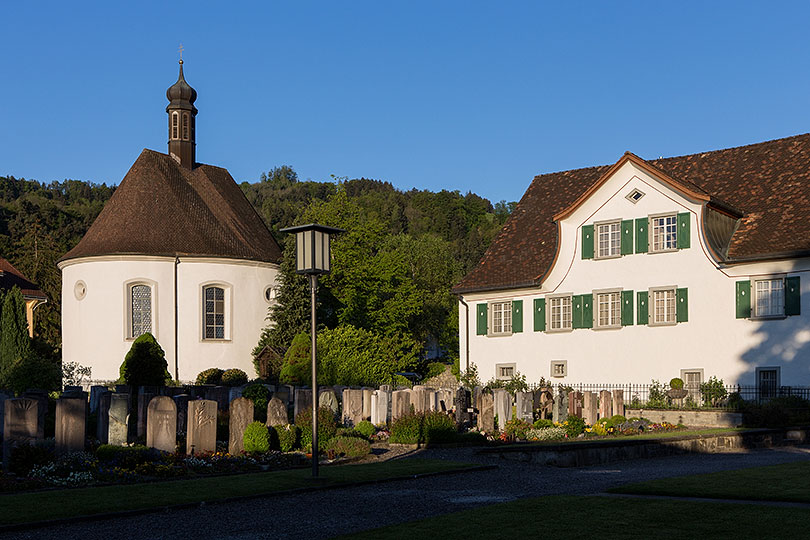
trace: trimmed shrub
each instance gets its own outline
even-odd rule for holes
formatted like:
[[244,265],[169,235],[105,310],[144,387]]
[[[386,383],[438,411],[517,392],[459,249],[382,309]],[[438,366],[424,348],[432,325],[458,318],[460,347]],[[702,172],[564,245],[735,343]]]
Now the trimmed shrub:
[[[320,407],[318,410],[318,446],[319,451],[323,452],[329,440],[334,437],[337,431],[337,425],[333,411],[327,407]],[[297,415],[295,419],[295,424],[301,431],[300,442],[302,450],[311,451],[312,441],[312,412],[310,408],[306,408]]]
[[578,417],[573,415],[569,415],[566,420],[563,427],[565,427],[567,433],[569,438],[573,438],[576,437],[584,432],[586,424],[584,419]]
[[325,448],[326,455],[331,459],[338,457],[344,457],[351,458],[362,457],[369,454],[371,449],[370,443],[366,440],[354,437],[335,437],[329,440]]
[[424,413],[410,413],[399,418],[392,423],[389,442],[407,444],[454,442],[458,435],[454,420],[440,411],[432,411]]
[[198,374],[195,381],[197,385],[211,384],[216,385],[220,385],[222,378],[223,374],[223,370],[216,368],[210,368],[203,371]]
[[146,333],[135,339],[120,368],[120,377],[124,384],[136,386],[164,386],[171,381],[171,376],[167,369],[168,365],[165,359],[165,353],[151,333]]
[[33,352],[29,352],[27,357],[15,359],[4,373],[4,385],[18,395],[33,387],[48,391],[57,391],[61,389],[62,381],[62,373],[59,365],[50,360],[41,357]]
[[376,434],[376,428],[370,421],[364,420],[359,422],[355,428],[355,430],[368,440]]
[[289,424],[281,425],[271,426],[270,435],[272,448],[277,449],[283,452],[289,452],[298,446],[300,434],[300,430],[297,426]]
[[548,428],[553,426],[554,425],[552,420],[544,419],[539,419],[534,422],[533,427],[533,428],[538,429]]
[[270,443],[267,426],[261,422],[253,422],[246,427],[243,437],[244,450],[248,453],[262,453],[267,452],[270,448]]
[[615,427],[623,423],[627,420],[625,416],[621,415],[614,415],[605,421],[605,428]]
[[108,463],[121,468],[133,470],[139,465],[160,460],[163,454],[161,451],[141,445],[127,446],[120,446],[104,444],[97,448],[95,454],[99,461]]
[[669,384],[670,388],[675,389],[683,389],[684,385],[684,381],[681,379],[676,377],[676,378],[671,379],[670,383]]
[[295,336],[290,346],[285,355],[279,378],[282,383],[293,384],[304,384],[311,380],[311,346],[309,334],[302,333]]
[[234,387],[243,385],[248,382],[248,377],[246,373],[240,369],[232,368],[223,372],[221,378],[221,384],[225,386]]
[[267,414],[267,407],[270,395],[269,390],[263,385],[258,383],[254,383],[245,388],[242,393],[242,397],[249,399],[254,403],[254,418],[259,421],[266,422]]

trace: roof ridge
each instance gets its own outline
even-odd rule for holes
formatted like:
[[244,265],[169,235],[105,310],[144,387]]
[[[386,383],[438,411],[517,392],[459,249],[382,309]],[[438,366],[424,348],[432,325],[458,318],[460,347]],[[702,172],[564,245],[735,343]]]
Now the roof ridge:
[[756,143],[746,144],[706,151],[687,154],[650,159],[645,159],[645,161],[652,162],[658,162],[676,159],[681,159],[696,156],[704,157],[709,154],[714,154],[729,151],[738,150],[742,148],[749,148],[784,142],[793,139],[810,136],[810,133],[804,133],[786,137],[784,137]]

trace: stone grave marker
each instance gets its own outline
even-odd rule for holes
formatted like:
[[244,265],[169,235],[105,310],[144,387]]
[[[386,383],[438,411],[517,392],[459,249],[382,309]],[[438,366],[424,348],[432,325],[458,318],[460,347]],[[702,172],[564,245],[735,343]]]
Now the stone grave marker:
[[147,421],[148,405],[152,399],[156,394],[152,392],[146,392],[152,387],[141,387],[138,395],[137,408],[137,437],[142,437],[146,435],[146,425]]
[[482,406],[482,401],[481,401],[483,393],[483,388],[480,386],[476,386],[472,389],[471,396],[471,400],[472,406],[475,410],[475,413],[480,413]]
[[103,444],[108,444],[109,420],[109,411],[112,392],[108,390],[99,395],[98,401],[96,431],[96,438]]
[[210,452],[214,452],[216,448],[217,406],[217,402],[213,400],[191,400],[188,404],[188,415],[187,446],[186,450],[187,454],[193,454]]
[[106,386],[96,385],[91,386],[90,392],[89,403],[89,409],[90,413],[97,413],[99,406],[100,398],[102,394],[109,391]]
[[211,398],[217,402],[217,406],[219,411],[228,411],[229,409],[231,388],[226,386],[216,386],[210,391]]
[[85,446],[86,413],[87,405],[87,401],[83,398],[60,398],[56,402],[55,437],[55,448],[58,453],[62,453],[70,451],[83,451]]
[[392,385],[380,385],[379,388],[379,390],[386,392],[390,392],[389,393],[393,391]]
[[176,405],[177,417],[177,432],[185,434],[187,430],[188,403],[191,397],[187,394],[174,395],[172,398]]
[[468,410],[471,408],[471,394],[469,390],[463,387],[459,387],[456,391],[453,405],[455,412],[455,420],[457,424],[461,425],[471,421],[471,417]]
[[173,398],[166,396],[157,396],[152,398],[147,407],[147,431],[146,436],[147,446],[163,451],[172,453],[176,452],[177,414],[177,408]]
[[533,423],[533,394],[530,392],[516,392],[516,411],[518,418],[519,418],[529,423]]
[[243,389],[244,391],[245,386],[240,386],[238,387],[231,387],[229,390],[229,402],[231,402],[235,399],[239,397],[242,397]]
[[252,401],[246,398],[240,397],[235,399],[230,403],[229,424],[229,453],[232,455],[239,455],[244,449],[244,432],[248,425],[253,421],[254,413],[254,405]]
[[342,422],[348,427],[353,427],[363,420],[363,391],[360,389],[346,389],[343,393],[343,405]]
[[108,444],[122,446],[128,442],[128,435],[130,419],[130,398],[129,394],[116,393],[111,393],[108,420]]
[[622,389],[616,389],[612,391],[613,403],[613,415],[619,415],[626,416],[625,412],[625,408]]
[[438,392],[438,401],[437,410],[445,412],[449,412],[454,410],[454,391],[447,389],[439,389]]
[[36,400],[38,405],[37,407],[38,421],[38,430],[37,439],[44,439],[44,428],[45,420],[48,409],[48,397],[47,392],[40,390],[30,390],[23,393],[22,397]]
[[378,391],[378,400],[377,421],[374,425],[384,425],[389,422],[391,411],[392,392],[390,389],[390,385],[384,385]]
[[552,409],[554,401],[553,394],[553,388],[548,387],[540,388],[540,403],[539,412],[540,418],[546,419],[552,417]]
[[295,419],[302,410],[311,410],[312,406],[312,390],[310,389],[298,388],[294,395],[294,407],[293,418]]
[[9,457],[13,448],[18,445],[32,442],[43,439],[38,434],[43,431],[39,425],[39,405],[37,400],[28,398],[11,398],[4,401],[3,460],[6,468],[8,467]]
[[325,407],[330,409],[336,416],[339,411],[339,402],[334,390],[330,387],[328,387],[319,389],[319,408]]
[[495,413],[497,416],[498,429],[501,430],[505,429],[506,424],[512,417],[512,398],[510,393],[503,389],[496,389],[493,394],[495,407]]
[[552,405],[552,421],[555,423],[562,422],[561,413],[561,406],[562,396],[558,395],[556,399],[553,400]]
[[374,389],[367,387],[362,387],[362,397],[363,401],[362,408],[362,412],[363,420],[370,420],[371,416],[371,396]]
[[414,411],[418,413],[422,412],[426,412],[428,408],[427,390],[425,386],[421,385],[414,385],[412,389],[411,398],[411,404],[414,408]]
[[402,390],[397,390],[392,392],[392,410],[391,419],[392,421],[409,414],[411,405],[410,400],[412,391],[409,389],[404,389]]
[[568,393],[568,409],[567,411],[568,415],[578,416],[576,417],[582,418],[582,393],[580,392],[573,391]]
[[609,418],[613,416],[612,407],[612,397],[611,392],[607,390],[602,390],[599,395],[600,396],[599,413],[600,418]]
[[488,393],[482,393],[481,398],[481,407],[478,416],[478,423],[477,423],[479,430],[491,435],[495,431],[494,408],[494,398],[492,394]]
[[586,424],[591,425],[595,424],[597,420],[598,409],[597,396],[594,392],[588,391],[583,392],[583,405],[582,414]]
[[267,409],[267,426],[286,425],[290,423],[286,404],[277,397],[275,396],[268,402]]

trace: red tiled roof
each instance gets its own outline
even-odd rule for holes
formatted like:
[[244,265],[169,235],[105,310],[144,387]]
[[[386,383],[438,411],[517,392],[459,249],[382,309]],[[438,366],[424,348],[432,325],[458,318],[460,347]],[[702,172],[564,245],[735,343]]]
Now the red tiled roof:
[[198,165],[192,169],[182,167],[168,155],[145,149],[133,165],[82,240],[60,260],[65,260],[89,256],[129,254],[175,256],[203,256],[242,259],[277,263],[281,262],[281,249],[263,222],[226,169],[208,165]]
[[0,289],[9,290],[15,286],[21,289],[22,294],[26,298],[33,298],[47,300],[47,296],[38,288],[38,286],[29,280],[6,259],[0,257]]
[[[810,133],[746,146],[655,160],[646,160],[646,164],[692,191],[704,193],[721,207],[735,209],[743,214],[729,244],[727,262],[763,259],[779,256],[810,256]],[[455,293],[537,286],[550,268],[556,254],[557,226],[553,217],[566,211],[610,170],[610,165],[537,175],[508,220],[479,263],[454,289]]]

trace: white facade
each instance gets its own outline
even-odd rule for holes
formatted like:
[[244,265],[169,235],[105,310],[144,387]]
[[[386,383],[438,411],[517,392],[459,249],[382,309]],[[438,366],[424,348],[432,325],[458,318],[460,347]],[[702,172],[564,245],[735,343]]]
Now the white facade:
[[[483,381],[517,372],[525,375],[530,383],[543,379],[566,383],[648,383],[653,379],[664,381],[698,372],[704,381],[714,375],[728,384],[759,384],[761,371],[770,369],[768,376],[776,375],[780,385],[810,385],[810,258],[790,259],[726,266],[713,257],[702,228],[705,203],[690,198],[627,159],[614,173],[571,213],[558,221],[559,240],[557,256],[540,287],[464,294],[459,306],[461,367],[475,364]],[[664,214],[688,214],[689,247],[662,252],[637,253],[633,234],[633,253],[613,258],[582,258],[583,226],[619,220],[634,220]],[[772,278],[784,284],[784,278],[798,277],[801,315],[737,318],[737,283]],[[656,327],[653,320],[639,321],[639,292],[647,292],[651,304],[655,287],[687,290],[675,300],[686,303],[686,321]],[[563,295],[593,295],[591,328],[551,331],[550,299]],[[597,298],[601,291],[633,291],[620,298],[632,300],[632,323],[599,330]],[[504,307],[492,303],[522,301],[522,309],[510,312],[522,321],[522,331],[509,331],[496,335],[503,320],[493,320],[494,313]],[[541,299],[545,304],[545,330],[535,330],[535,309],[541,306]],[[477,314],[486,306],[487,328],[482,336]],[[627,198],[635,189],[644,195],[636,201]],[[558,374],[552,373],[552,363],[558,366]]]
[[[165,352],[170,374],[182,381],[193,381],[200,371],[211,367],[243,369],[250,377],[255,374],[251,352],[258,342],[273,296],[268,290],[276,285],[278,265],[253,261],[196,257],[168,257],[146,256],[98,256],[66,260],[59,264],[63,279],[62,302],[63,362],[73,361],[92,368],[92,380],[109,381],[119,378],[119,369],[134,340],[133,329],[132,286],[144,286],[149,299],[148,320],[139,324],[147,324]],[[221,289],[224,302],[223,325],[207,338],[205,334],[205,307],[203,295],[206,286]],[[147,313],[142,303],[140,313]]]

